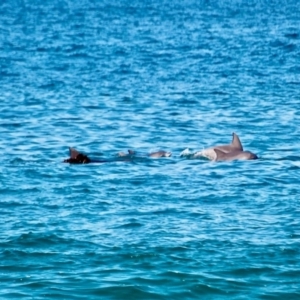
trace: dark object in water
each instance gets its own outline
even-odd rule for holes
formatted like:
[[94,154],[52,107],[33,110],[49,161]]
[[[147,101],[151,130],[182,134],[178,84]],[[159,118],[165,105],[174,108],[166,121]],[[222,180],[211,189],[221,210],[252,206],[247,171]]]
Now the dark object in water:
[[70,154],[70,158],[66,159],[63,161],[64,163],[77,164],[97,163],[103,163],[108,161],[102,160],[91,160],[88,156],[83,154],[79,152],[75,149],[70,147],[69,150]]

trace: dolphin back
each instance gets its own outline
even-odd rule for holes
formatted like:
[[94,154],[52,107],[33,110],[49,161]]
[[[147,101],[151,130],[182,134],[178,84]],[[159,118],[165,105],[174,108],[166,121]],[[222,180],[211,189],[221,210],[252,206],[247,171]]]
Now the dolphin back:
[[257,155],[249,151],[233,151],[229,153],[227,153],[223,152],[218,149],[214,149],[214,150],[216,154],[216,159],[215,157],[214,161],[223,161],[242,160],[249,160],[258,159]]

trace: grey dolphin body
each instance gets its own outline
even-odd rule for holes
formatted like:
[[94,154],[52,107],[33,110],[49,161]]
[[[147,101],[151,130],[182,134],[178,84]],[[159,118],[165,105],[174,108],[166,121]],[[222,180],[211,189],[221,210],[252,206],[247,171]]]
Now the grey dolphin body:
[[201,157],[206,157],[212,160],[214,160],[213,159],[215,155],[214,149],[217,149],[223,152],[228,153],[234,151],[243,151],[243,147],[241,142],[237,134],[233,132],[232,135],[232,140],[231,144],[223,145],[218,145],[213,147],[207,148],[201,151],[196,152],[193,156],[194,158]]
[[164,157],[169,157],[173,154],[171,152],[167,152],[167,151],[160,150],[160,151],[153,152],[148,154],[149,157],[157,158]]
[[214,155],[213,161],[224,161],[243,160],[251,160],[258,159],[257,155],[249,151],[242,151],[234,150],[230,152],[226,153],[216,148],[212,150],[215,152],[215,157]]
[[223,152],[228,153],[234,151],[243,151],[243,147],[241,142],[238,136],[238,135],[233,132],[232,135],[232,140],[231,144],[225,145],[221,145],[213,147],[213,149],[217,149]]
[[121,152],[117,153],[117,156],[120,157],[131,157],[135,155],[136,153],[136,152],[132,150],[128,150],[128,153]]
[[154,152],[153,152],[146,154],[140,154],[133,150],[128,150],[128,152],[127,154],[123,152],[120,152],[116,155],[120,157],[125,157],[142,156],[140,157],[146,156],[154,158],[167,157],[169,157],[173,154],[170,152],[164,151],[162,150]]
[[207,158],[213,161],[222,161],[243,160],[247,160],[258,159],[257,155],[251,152],[247,151],[243,151],[243,147],[241,142],[237,134],[233,133],[232,136],[232,140],[231,144],[225,145],[213,146],[215,147],[208,148],[194,154],[194,157],[197,157],[202,156]]

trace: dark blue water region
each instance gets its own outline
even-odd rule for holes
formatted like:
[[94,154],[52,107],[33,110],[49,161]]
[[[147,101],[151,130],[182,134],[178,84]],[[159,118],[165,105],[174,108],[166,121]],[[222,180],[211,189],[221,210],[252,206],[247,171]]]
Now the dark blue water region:
[[[105,1],[20,1],[0,2],[0,147],[2,162],[0,166],[0,207],[2,214],[0,221],[0,298],[7,299],[291,299],[300,299],[300,223],[299,189],[300,147],[299,83],[300,79],[300,6],[298,1]],[[245,150],[258,154],[259,159],[253,161],[211,162],[206,159],[180,155],[187,147],[192,154],[214,145],[230,144],[232,131],[238,134]],[[107,164],[70,165],[61,162],[69,156],[68,147],[73,147],[94,158],[109,160]],[[129,148],[144,154],[161,149],[172,152],[172,156],[158,159],[142,156],[129,161],[118,161],[116,154]]]

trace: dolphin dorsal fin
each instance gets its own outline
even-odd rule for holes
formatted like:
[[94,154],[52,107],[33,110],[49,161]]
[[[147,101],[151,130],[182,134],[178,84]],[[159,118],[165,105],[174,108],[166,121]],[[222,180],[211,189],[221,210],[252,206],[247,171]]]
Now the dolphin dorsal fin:
[[128,151],[129,155],[134,155],[135,153],[135,151],[130,149]]
[[232,142],[231,144],[234,149],[241,151],[243,151],[243,147],[239,138],[238,135],[233,132]]
[[223,160],[224,160],[225,156],[226,158],[226,153],[218,149],[214,148],[214,153],[215,151],[216,157],[215,156],[214,161]]
[[70,154],[70,158],[76,159],[76,158],[80,153],[75,149],[71,147],[69,149]]

